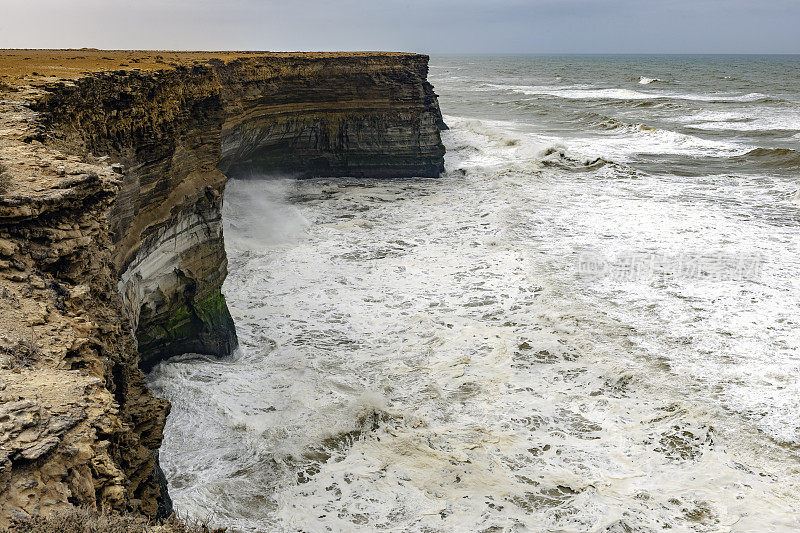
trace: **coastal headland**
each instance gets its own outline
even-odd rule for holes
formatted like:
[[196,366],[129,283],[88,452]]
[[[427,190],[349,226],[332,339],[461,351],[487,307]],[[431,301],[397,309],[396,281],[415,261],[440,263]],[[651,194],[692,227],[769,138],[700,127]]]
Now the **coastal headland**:
[[427,55],[386,52],[307,53],[118,51],[80,50],[0,50],[0,431],[0,528],[14,519],[45,515],[76,506],[106,512],[129,512],[152,516],[167,516],[172,508],[157,458],[169,404],[153,396],[144,382],[144,372],[168,357],[186,352],[225,357],[237,346],[235,327],[221,289],[228,270],[220,216],[226,179],[282,175],[304,176],[434,177],[443,171],[442,119],[434,89],[427,81]]

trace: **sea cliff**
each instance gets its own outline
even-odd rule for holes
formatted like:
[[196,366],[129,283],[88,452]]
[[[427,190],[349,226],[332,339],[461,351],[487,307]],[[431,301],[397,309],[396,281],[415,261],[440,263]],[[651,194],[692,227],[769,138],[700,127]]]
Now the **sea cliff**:
[[396,53],[160,53],[81,51],[0,51],[0,366],[0,523],[75,506],[156,515],[169,514],[171,506],[157,459],[169,405],[149,393],[142,373],[165,358],[188,351],[224,357],[236,347],[236,332],[221,289],[227,270],[221,223],[221,206],[226,178],[287,174],[313,176],[434,177],[442,171],[444,149],[439,136],[441,116],[432,86],[426,81],[428,56]]

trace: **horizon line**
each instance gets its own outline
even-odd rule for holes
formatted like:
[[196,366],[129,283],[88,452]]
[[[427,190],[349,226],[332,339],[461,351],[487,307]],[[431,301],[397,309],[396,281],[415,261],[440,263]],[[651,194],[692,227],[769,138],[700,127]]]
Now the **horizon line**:
[[389,49],[368,49],[364,48],[315,50],[307,49],[292,50],[284,49],[195,49],[183,48],[179,49],[161,48],[109,48],[87,47],[40,48],[28,47],[0,47],[0,51],[107,51],[144,52],[172,52],[176,53],[187,52],[218,53],[334,53],[347,52],[398,53],[413,53],[435,55],[518,56],[607,56],[611,55],[628,56],[800,56],[800,51],[792,52],[722,52],[718,51],[668,52],[645,52],[641,51],[631,52],[610,51],[596,52],[573,51],[569,52],[553,51],[548,52],[532,51],[432,51]]

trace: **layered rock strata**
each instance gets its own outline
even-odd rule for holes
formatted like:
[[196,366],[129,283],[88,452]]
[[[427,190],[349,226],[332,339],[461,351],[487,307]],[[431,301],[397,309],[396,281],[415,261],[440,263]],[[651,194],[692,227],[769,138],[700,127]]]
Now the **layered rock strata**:
[[427,81],[428,57],[420,55],[373,54],[358,56],[311,57],[283,56],[267,61],[248,58],[226,63],[218,61],[213,64],[221,84],[227,109],[222,135],[223,154],[220,168],[231,177],[276,173],[304,176],[437,177],[443,170],[444,148],[438,135],[441,116],[432,86]]
[[227,268],[220,215],[226,175],[246,177],[275,174],[376,176],[385,177],[436,176],[443,170],[443,148],[439,136],[441,115],[427,76],[427,56],[388,53],[314,54],[105,52],[103,51],[19,51],[0,53],[0,412],[0,527],[11,518],[46,514],[70,505],[154,515],[169,513],[170,504],[156,461],[169,404],[152,396],[141,373],[168,356],[188,352],[225,356],[236,346],[235,328],[221,291]]
[[148,369],[163,358],[188,352],[226,356],[236,345],[234,325],[220,291],[227,265],[223,243],[220,211],[225,177],[218,169],[224,109],[220,87],[210,66],[197,66],[154,73],[115,73],[79,79],[69,86],[52,87],[34,106],[45,122],[49,143],[72,153],[110,155],[121,180],[120,190],[109,212],[113,266],[119,274],[119,288],[138,341],[141,368]]
[[51,512],[69,505],[82,505],[109,510],[130,510],[152,515],[170,508],[156,476],[156,458],[169,405],[150,394],[138,365],[138,353],[117,285],[109,215],[122,183],[108,167],[89,163],[29,139],[37,134],[38,117],[23,101],[0,101],[2,173],[0,177],[0,419],[0,527],[11,518]]

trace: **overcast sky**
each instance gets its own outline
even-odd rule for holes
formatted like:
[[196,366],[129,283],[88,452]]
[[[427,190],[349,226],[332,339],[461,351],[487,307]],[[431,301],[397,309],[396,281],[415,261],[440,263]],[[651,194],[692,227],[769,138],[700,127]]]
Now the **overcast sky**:
[[134,49],[267,50],[395,50],[446,53],[800,53],[800,0],[427,0],[372,1],[265,0],[0,0],[0,47],[61,48],[85,47]]

